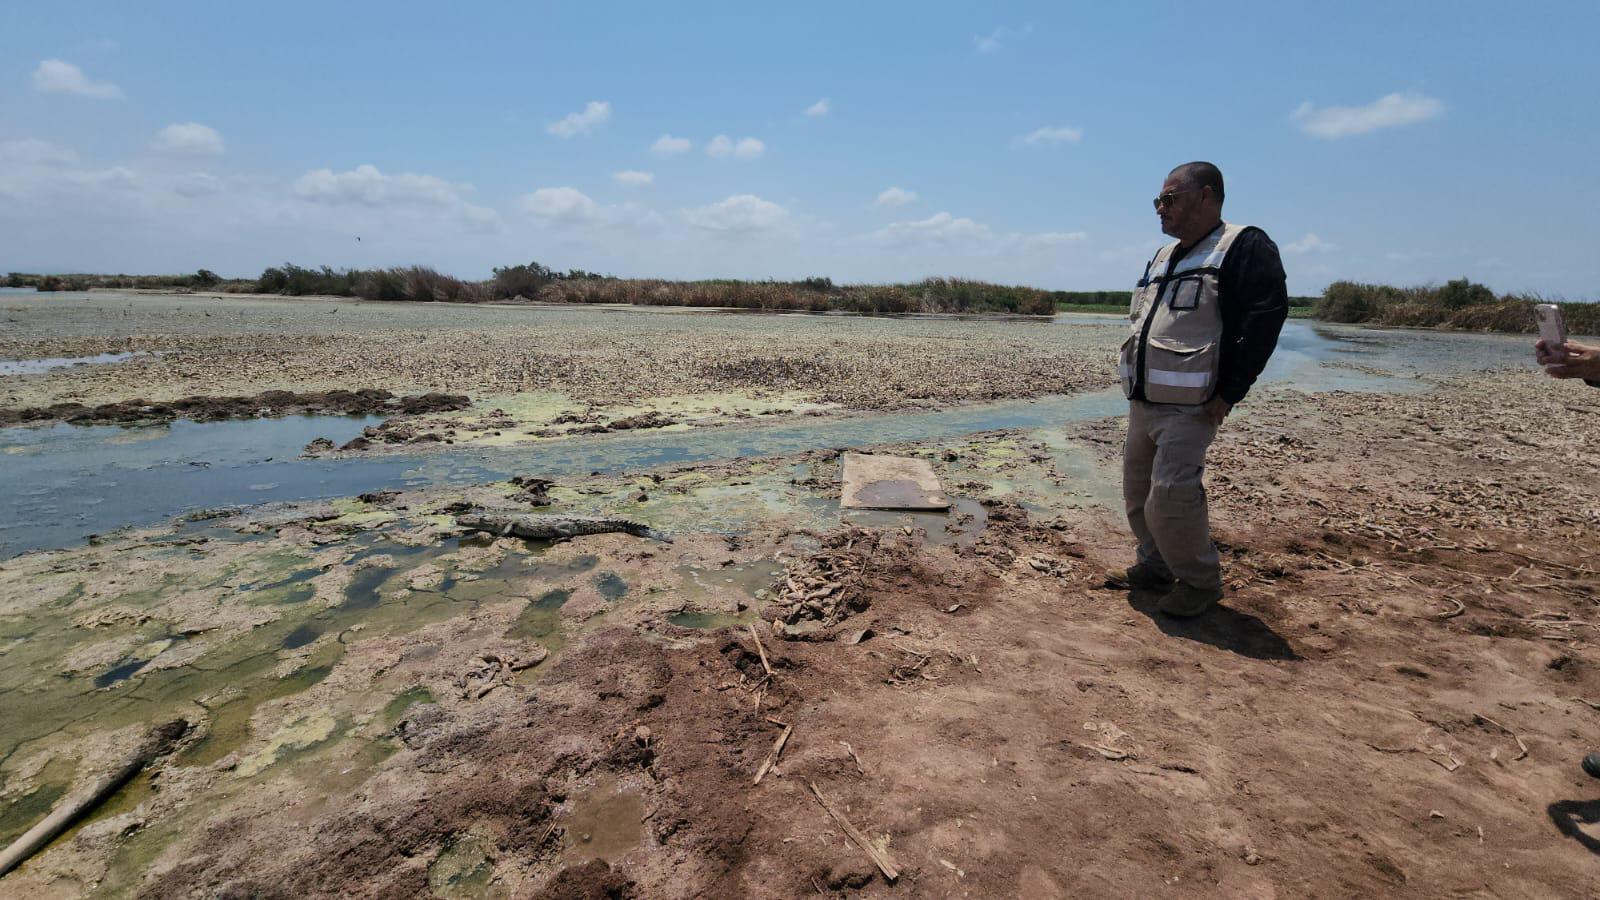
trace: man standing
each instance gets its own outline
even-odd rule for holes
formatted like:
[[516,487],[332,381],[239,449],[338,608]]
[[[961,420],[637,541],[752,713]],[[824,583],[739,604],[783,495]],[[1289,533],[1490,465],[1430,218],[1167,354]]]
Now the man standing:
[[1210,535],[1202,478],[1207,450],[1224,418],[1245,396],[1273,353],[1287,310],[1286,280],[1277,247],[1261,229],[1222,222],[1223,174],[1210,162],[1191,162],[1170,172],[1154,202],[1163,232],[1177,240],[1156,253],[1133,292],[1130,305],[1131,334],[1122,345],[1119,368],[1124,392],[1131,402],[1124,456],[1124,497],[1130,526],[1138,542],[1136,563],[1126,573],[1133,588],[1166,591],[1157,607],[1167,615],[1200,616],[1222,597],[1220,560]]

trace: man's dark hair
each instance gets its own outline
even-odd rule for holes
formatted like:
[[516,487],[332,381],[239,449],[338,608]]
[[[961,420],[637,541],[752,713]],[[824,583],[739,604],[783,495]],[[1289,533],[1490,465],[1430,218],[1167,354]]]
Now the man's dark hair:
[[1195,187],[1210,187],[1220,204],[1224,199],[1224,183],[1222,174],[1217,166],[1209,162],[1196,161],[1177,166],[1170,174],[1179,176]]

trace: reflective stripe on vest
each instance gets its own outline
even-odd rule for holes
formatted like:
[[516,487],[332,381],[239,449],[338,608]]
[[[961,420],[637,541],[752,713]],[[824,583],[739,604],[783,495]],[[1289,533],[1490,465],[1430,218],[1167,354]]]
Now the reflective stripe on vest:
[[1131,398],[1142,391],[1146,402],[1196,405],[1208,401],[1215,392],[1221,354],[1222,322],[1219,293],[1220,270],[1230,248],[1247,226],[1223,224],[1201,239],[1181,260],[1171,260],[1178,247],[1177,241],[1162,248],[1152,260],[1130,299],[1130,334],[1123,344],[1118,367],[1125,395]]
[[1147,381],[1151,384],[1189,388],[1201,388],[1206,387],[1210,377],[1210,373],[1204,372],[1194,372],[1188,373],[1146,368]]

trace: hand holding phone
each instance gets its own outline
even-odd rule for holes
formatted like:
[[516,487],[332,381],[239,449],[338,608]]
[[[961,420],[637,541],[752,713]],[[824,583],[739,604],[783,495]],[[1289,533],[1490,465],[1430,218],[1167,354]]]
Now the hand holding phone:
[[1556,304],[1542,303],[1535,305],[1534,309],[1539,328],[1540,340],[1549,354],[1559,356],[1549,362],[1562,362],[1565,355],[1565,347],[1568,337],[1563,315]]

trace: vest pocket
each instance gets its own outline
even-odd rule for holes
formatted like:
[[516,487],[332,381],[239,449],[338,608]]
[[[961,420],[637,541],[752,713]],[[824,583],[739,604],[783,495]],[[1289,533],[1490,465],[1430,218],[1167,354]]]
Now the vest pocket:
[[1118,355],[1118,372],[1122,388],[1126,397],[1132,398],[1136,374],[1135,369],[1137,361],[1137,345],[1138,335],[1134,334],[1129,336],[1122,344]]
[[1179,279],[1174,284],[1169,302],[1169,309],[1176,311],[1190,311],[1198,307],[1203,288],[1203,276],[1193,276]]
[[1145,396],[1151,402],[1181,404],[1196,404],[1205,402],[1212,393],[1217,358],[1217,343],[1190,344],[1167,337],[1150,336],[1147,341],[1145,376]]

